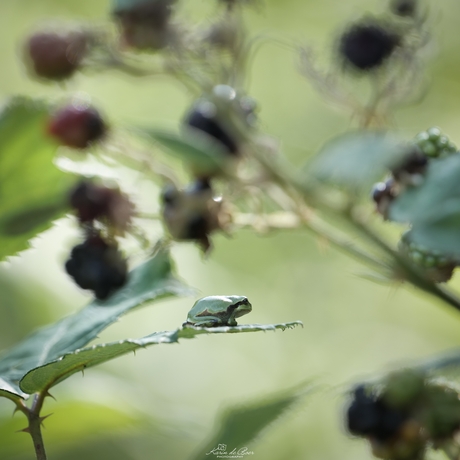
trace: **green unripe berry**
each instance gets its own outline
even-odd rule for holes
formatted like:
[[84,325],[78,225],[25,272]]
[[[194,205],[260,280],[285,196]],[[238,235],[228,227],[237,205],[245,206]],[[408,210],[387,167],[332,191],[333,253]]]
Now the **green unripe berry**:
[[450,141],[449,137],[442,133],[438,127],[432,127],[414,136],[414,142],[426,156],[433,158],[443,157],[451,154],[457,152],[457,147]]
[[454,269],[460,263],[456,259],[440,252],[440,251],[430,249],[425,246],[412,241],[410,231],[407,231],[402,237],[399,244],[399,251],[407,257],[411,262],[422,270],[428,279],[434,282],[446,282],[452,277]]

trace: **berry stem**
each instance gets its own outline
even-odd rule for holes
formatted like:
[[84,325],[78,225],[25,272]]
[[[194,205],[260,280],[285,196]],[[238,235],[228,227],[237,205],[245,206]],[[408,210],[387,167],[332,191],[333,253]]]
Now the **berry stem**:
[[[381,238],[367,223],[360,213],[353,200],[339,205],[321,197],[314,191],[314,185],[306,184],[306,178],[298,174],[294,168],[281,154],[274,159],[255,148],[254,154],[269,175],[297,205],[295,211],[305,228],[319,236],[324,238],[339,249],[366,265],[392,270],[396,267],[402,272],[403,279],[418,288],[436,297],[460,312],[460,298],[452,292],[426,279],[422,272]],[[378,248],[389,257],[389,261],[379,260],[367,251],[356,245],[349,237],[339,233],[328,224],[319,218],[309,205],[314,205],[317,209],[338,214],[370,243]]]

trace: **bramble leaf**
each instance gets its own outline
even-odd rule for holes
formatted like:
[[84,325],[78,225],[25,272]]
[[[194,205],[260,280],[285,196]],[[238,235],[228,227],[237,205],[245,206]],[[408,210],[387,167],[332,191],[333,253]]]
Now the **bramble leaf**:
[[180,135],[173,132],[151,129],[140,129],[139,132],[150,141],[165,148],[165,152],[170,154],[181,160],[198,174],[207,174],[224,173],[229,162],[229,158],[218,145],[216,142],[211,142],[208,136],[197,133],[187,133],[187,135]]
[[53,220],[61,216],[67,208],[67,192],[74,182],[74,177],[59,170],[53,163],[56,145],[46,134],[46,121],[48,114],[48,108],[44,103],[27,98],[15,97],[6,103],[0,113],[0,260],[7,256],[27,248],[28,240],[38,233],[48,228]]
[[387,133],[374,131],[355,131],[337,137],[328,142],[319,152],[310,165],[310,171],[318,180],[334,184],[353,191],[366,191],[376,181],[380,179],[385,172],[389,168],[403,156],[404,148],[395,138]]
[[80,350],[76,350],[63,356],[58,359],[31,370],[24,376],[20,383],[21,389],[27,393],[38,392],[49,388],[69,377],[75,373],[110,360],[130,352],[152,345],[163,343],[176,343],[181,338],[187,339],[204,334],[240,333],[244,332],[273,331],[277,329],[290,329],[303,324],[297,320],[296,322],[270,325],[243,325],[231,327],[200,328],[190,327],[184,327],[173,331],[157,332],[140,339],[129,339],[117,342],[102,344]]
[[229,408],[221,415],[220,425],[217,432],[207,444],[192,458],[195,460],[200,460],[208,456],[223,455],[233,455],[250,456],[252,451],[248,446],[254,442],[261,432],[300,402],[302,398],[311,391],[311,388],[294,388],[283,393],[269,396],[260,401],[250,403],[246,405],[240,405]]
[[164,248],[159,250],[155,256],[130,272],[127,284],[104,301],[95,300],[82,310],[73,315],[69,316],[54,324],[39,330],[5,353],[0,358],[0,377],[14,387],[27,372],[37,367],[57,359],[67,353],[72,352],[84,346],[96,337],[98,333],[114,322],[122,315],[148,301],[157,300],[168,296],[190,294],[191,290],[183,285],[174,275],[168,251]]
[[391,220],[412,224],[411,239],[415,242],[423,245],[431,249],[454,255],[460,255],[460,241],[458,237],[460,230],[460,180],[460,154],[457,153],[441,159],[432,159],[424,181],[421,185],[407,189],[390,205],[389,215]]

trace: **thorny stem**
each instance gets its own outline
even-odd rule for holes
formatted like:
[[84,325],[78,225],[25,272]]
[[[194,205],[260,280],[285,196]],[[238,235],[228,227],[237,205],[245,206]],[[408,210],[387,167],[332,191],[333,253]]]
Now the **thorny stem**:
[[311,199],[317,207],[326,210],[339,211],[342,217],[356,230],[388,256],[392,264],[381,262],[364,250],[359,247],[348,238],[333,231],[326,223],[322,221],[306,207],[309,212],[304,214],[301,207],[297,209],[297,214],[306,228],[327,240],[332,244],[367,265],[378,266],[386,268],[399,268],[404,276],[404,280],[409,282],[418,288],[438,298],[448,305],[460,312],[460,298],[452,292],[426,279],[422,272],[396,251],[368,226],[356,210],[354,204],[338,209],[324,200],[319,199],[305,184],[301,177],[296,173],[288,162],[279,156],[276,162],[269,161],[255,149],[255,153],[259,161],[277,184],[295,201],[296,195],[300,195],[305,205]]
[[37,460],[47,460],[47,459],[41,431],[42,424],[44,417],[39,416],[42,409],[45,398],[49,395],[47,389],[41,392],[36,394],[30,408],[26,406],[23,402],[16,402],[17,410],[23,412],[27,418],[29,425],[23,431],[30,434],[34,447]]

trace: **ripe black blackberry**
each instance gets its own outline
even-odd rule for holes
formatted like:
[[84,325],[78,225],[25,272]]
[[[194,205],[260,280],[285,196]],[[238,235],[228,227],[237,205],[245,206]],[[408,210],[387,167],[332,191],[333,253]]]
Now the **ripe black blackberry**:
[[345,65],[349,65],[356,70],[364,72],[373,70],[381,66],[387,58],[389,58],[401,41],[400,37],[387,26],[376,22],[360,22],[354,24],[345,31],[340,38],[339,47],[339,52]]
[[417,8],[417,0],[392,0],[390,4],[390,8],[391,12],[398,16],[405,17],[411,17],[415,16]]
[[239,146],[235,140],[218,118],[209,103],[196,106],[186,117],[184,123],[188,127],[200,131],[219,143],[220,146],[231,155],[238,155]]
[[124,285],[127,279],[127,263],[119,251],[115,243],[107,243],[103,238],[98,235],[92,235],[85,242],[74,247],[71,252],[70,257],[65,264],[65,268],[67,272],[82,289],[92,290],[97,298],[101,300],[105,299],[115,290]]
[[407,416],[403,411],[388,406],[382,396],[378,396],[371,393],[367,393],[365,387],[361,386],[354,390],[353,395],[353,399],[347,410],[347,426],[350,433],[359,436],[374,438],[383,442],[387,441],[395,436],[407,420]]

